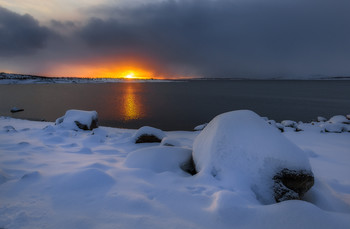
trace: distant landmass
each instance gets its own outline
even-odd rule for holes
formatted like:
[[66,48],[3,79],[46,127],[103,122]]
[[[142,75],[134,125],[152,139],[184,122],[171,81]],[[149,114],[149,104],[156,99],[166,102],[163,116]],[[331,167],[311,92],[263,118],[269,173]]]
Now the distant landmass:
[[[0,75],[0,84],[44,84],[67,83],[98,83],[121,82],[127,82],[131,80],[129,79],[115,78],[92,78],[70,77],[52,77],[33,75],[22,74],[8,73],[1,72]],[[165,81],[163,80],[152,79],[146,80],[142,79],[132,79],[132,81],[140,82],[141,81],[153,81],[151,82]]]
[[243,78],[239,77],[225,78],[199,78],[177,79],[169,79],[165,80],[155,79],[135,79],[111,78],[92,78],[70,77],[51,77],[34,75],[22,74],[10,73],[0,72],[0,84],[44,84],[67,83],[106,83],[129,82],[131,81],[136,82],[161,82],[184,81],[188,81],[211,80],[350,80],[350,76],[335,76],[331,77],[325,76],[314,76],[307,78],[302,78],[296,77],[294,78],[284,77],[258,78]]

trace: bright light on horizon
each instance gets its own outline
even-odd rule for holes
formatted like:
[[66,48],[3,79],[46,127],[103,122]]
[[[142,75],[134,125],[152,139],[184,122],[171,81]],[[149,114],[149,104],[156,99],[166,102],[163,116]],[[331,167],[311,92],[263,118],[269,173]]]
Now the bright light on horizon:
[[133,79],[137,77],[135,77],[133,72],[130,73],[123,78],[129,79]]

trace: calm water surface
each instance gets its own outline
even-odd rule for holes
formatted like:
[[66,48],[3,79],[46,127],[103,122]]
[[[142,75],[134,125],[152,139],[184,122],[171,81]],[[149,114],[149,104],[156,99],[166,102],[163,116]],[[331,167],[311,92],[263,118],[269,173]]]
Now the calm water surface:
[[[188,82],[136,83],[73,84],[44,84],[22,85],[0,85],[0,115],[28,119],[53,121],[64,114],[69,109],[96,110],[99,115],[100,125],[124,128],[137,128],[147,125],[167,130],[190,130],[195,126],[209,121],[218,114],[236,109],[250,109],[261,115],[280,121],[286,119],[306,121],[310,121],[319,116],[329,117],[333,115],[350,113],[350,81],[192,81]],[[24,109],[24,112],[11,114],[10,109],[15,106]]]

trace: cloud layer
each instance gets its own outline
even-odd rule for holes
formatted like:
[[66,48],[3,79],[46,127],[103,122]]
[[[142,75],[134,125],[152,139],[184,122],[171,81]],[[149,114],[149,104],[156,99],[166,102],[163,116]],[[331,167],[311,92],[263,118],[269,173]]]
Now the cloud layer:
[[[177,1],[165,1],[121,8],[105,6],[89,9],[89,13],[94,16],[80,23],[53,21],[50,28],[40,26],[37,21],[28,15],[21,16],[0,7],[0,34],[6,34],[0,37],[1,56],[27,54],[36,50],[43,53],[39,58],[50,59],[63,63],[67,58],[71,61],[77,60],[79,63],[95,61],[101,64],[105,61],[110,62],[111,58],[118,62],[125,57],[142,59],[149,63],[156,73],[167,75],[197,75],[207,77],[272,77],[280,76],[297,77],[317,74],[330,75],[350,75],[350,32],[348,28],[350,0],[311,0],[307,1],[295,0],[278,1],[274,0],[261,1],[255,0],[237,1],[221,0],[179,0]],[[53,40],[59,26],[62,39],[56,39],[55,44],[45,48],[45,42],[49,39]]]
[[47,41],[52,33],[48,28],[40,26],[38,21],[31,16],[27,14],[23,16],[10,11],[4,8],[0,7],[0,56],[6,57],[20,55],[27,55],[44,48]]

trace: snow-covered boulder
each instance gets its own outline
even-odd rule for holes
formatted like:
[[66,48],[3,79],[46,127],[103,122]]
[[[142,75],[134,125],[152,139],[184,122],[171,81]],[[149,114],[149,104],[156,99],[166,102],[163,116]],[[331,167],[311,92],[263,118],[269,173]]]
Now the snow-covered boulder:
[[280,123],[285,127],[287,127],[296,128],[297,124],[295,121],[289,120],[284,120]]
[[133,136],[131,137],[134,139],[135,143],[146,143],[161,142],[164,137],[166,137],[166,135],[162,130],[155,128],[147,126],[144,126],[137,130]]
[[274,120],[267,120],[266,122],[273,127],[277,128],[278,129],[282,132],[284,132],[284,126],[280,123],[278,123]]
[[[313,185],[313,177],[308,158],[305,152],[284,137],[277,129],[272,127],[258,115],[251,111],[245,110],[240,110],[222,114],[214,118],[200,134],[196,138],[193,145],[193,158],[195,166],[199,176],[211,176],[220,181],[222,185],[233,190],[239,190],[243,192],[253,192],[257,199],[264,203],[273,203],[275,198],[276,202],[286,199],[300,199],[305,192]],[[284,175],[285,168],[297,174],[308,174],[312,182],[307,182],[301,191],[299,186],[295,187],[286,185],[283,178],[276,179],[280,174]],[[281,184],[280,188],[282,190],[278,192],[276,183]],[[285,190],[288,190],[288,195],[284,196]],[[295,193],[295,195],[290,195],[290,193]]]
[[81,129],[82,130],[91,130],[98,127],[98,115],[96,111],[92,111],[74,110],[70,110],[66,111],[65,115],[61,117],[56,120],[55,124],[68,129],[77,130]]
[[340,133],[346,130],[345,126],[347,125],[340,123],[335,123],[327,122],[321,125],[321,126],[324,130],[324,132],[335,133]]
[[331,123],[338,124],[336,123],[343,124],[350,124],[350,120],[348,120],[345,116],[341,115],[338,115],[331,117],[328,122]]
[[324,117],[320,116],[317,117],[317,118],[318,123],[319,122],[324,122],[328,120]]

